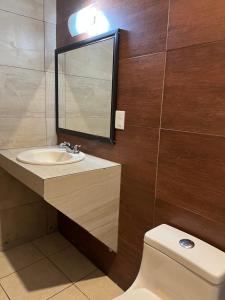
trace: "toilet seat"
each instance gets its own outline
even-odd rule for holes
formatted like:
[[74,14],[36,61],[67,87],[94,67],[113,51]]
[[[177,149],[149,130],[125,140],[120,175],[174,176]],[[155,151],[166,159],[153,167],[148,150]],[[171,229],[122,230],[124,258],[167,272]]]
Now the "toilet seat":
[[115,300],[163,300],[157,296],[148,290],[149,289],[143,288],[136,288],[138,289],[133,289],[129,291],[128,291],[123,295],[114,299]]

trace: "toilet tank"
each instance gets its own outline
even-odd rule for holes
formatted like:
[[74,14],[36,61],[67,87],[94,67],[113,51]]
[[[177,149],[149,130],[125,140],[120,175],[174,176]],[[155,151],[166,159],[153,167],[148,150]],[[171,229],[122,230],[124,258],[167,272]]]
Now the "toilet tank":
[[[134,283],[131,288],[147,288],[164,300],[225,300],[225,253],[193,236],[167,225],[161,225],[145,233],[143,256],[140,271]],[[180,240],[185,240],[180,244]],[[192,243],[186,240],[192,241]]]

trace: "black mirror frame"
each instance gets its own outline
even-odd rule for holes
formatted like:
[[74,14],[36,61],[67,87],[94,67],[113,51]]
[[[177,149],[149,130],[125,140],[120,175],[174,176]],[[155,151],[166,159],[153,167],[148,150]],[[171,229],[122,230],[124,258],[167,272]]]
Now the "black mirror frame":
[[[95,139],[113,144],[115,143],[115,116],[117,100],[117,91],[118,73],[119,51],[119,45],[120,29],[112,31],[82,41],[76,42],[67,46],[55,49],[55,92],[56,114],[56,133],[64,133],[72,135],[86,138],[91,139]],[[88,45],[93,44],[105,39],[109,38],[114,37],[113,54],[113,65],[112,82],[111,105],[111,109],[110,132],[110,137],[104,137],[90,134],[61,128],[59,126],[59,109],[58,105],[59,101],[58,96],[58,55],[69,51],[83,47]]]

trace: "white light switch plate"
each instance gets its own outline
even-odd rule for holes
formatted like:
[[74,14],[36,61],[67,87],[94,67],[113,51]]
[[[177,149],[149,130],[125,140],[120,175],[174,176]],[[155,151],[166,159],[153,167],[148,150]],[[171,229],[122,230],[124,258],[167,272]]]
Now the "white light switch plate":
[[124,130],[125,126],[125,111],[118,111],[117,109],[116,113],[115,124],[115,128],[117,129]]

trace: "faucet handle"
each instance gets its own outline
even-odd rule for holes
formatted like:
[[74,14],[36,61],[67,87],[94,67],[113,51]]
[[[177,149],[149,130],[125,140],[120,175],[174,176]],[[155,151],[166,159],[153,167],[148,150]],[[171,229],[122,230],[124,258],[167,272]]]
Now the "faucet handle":
[[73,148],[73,152],[77,154],[81,152],[80,151],[81,145],[75,145]]
[[61,148],[70,147],[71,146],[69,142],[65,142],[64,140],[64,142],[59,144],[60,149]]

